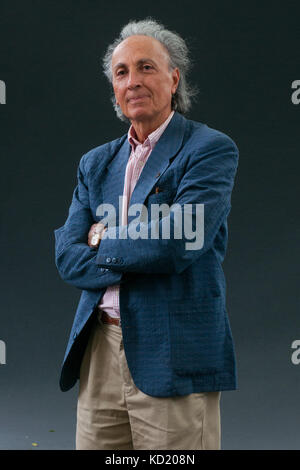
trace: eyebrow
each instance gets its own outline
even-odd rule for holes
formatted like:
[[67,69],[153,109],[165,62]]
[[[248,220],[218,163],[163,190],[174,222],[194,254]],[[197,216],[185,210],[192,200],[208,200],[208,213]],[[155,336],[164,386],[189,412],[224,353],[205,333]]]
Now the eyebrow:
[[[156,65],[156,63],[153,59],[147,58],[142,58],[138,60],[137,65],[140,65],[144,63],[150,62],[155,65]],[[118,62],[113,68],[113,70],[117,70],[115,69],[122,67],[126,67],[126,64],[121,62]]]

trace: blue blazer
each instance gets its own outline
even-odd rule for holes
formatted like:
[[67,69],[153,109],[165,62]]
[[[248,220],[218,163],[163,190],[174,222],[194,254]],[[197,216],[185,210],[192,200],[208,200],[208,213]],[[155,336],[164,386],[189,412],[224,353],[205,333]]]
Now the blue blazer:
[[[189,120],[176,112],[149,157],[132,194],[130,204],[144,204],[149,210],[152,204],[190,204],[193,228],[196,221],[195,204],[204,204],[204,243],[195,250],[186,250],[184,233],[181,239],[170,236],[169,240],[160,235],[155,239],[123,237],[135,216],[128,216],[128,226],[119,226],[119,197],[122,196],[126,166],[131,149],[126,135],[91,150],[80,158],[77,174],[78,180],[65,224],[55,231],[55,262],[62,280],[82,291],[61,369],[60,388],[65,391],[73,387],[79,377],[80,367],[92,324],[96,316],[98,304],[108,285],[120,284],[120,311],[124,348],[129,368],[134,382],[140,390],[151,396],[164,397],[210,391],[233,390],[237,388],[235,349],[226,307],[226,285],[222,266],[228,239],[227,218],[231,208],[231,195],[238,163],[238,148],[228,136],[201,123]],[[105,202],[116,208],[116,225],[109,227],[97,250],[87,246],[87,236],[92,224],[103,219],[103,215],[97,215],[97,207]],[[139,228],[150,229],[151,219],[141,219]],[[174,227],[174,212],[169,211],[170,228]]]

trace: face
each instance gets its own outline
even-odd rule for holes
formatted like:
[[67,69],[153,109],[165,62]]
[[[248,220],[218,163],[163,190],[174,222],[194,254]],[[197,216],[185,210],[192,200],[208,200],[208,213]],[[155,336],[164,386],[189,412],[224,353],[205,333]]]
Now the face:
[[144,121],[151,122],[162,122],[167,118],[171,111],[171,99],[176,90],[179,80],[179,72],[177,68],[173,70],[169,70],[169,62],[168,53],[159,41],[151,37],[137,35],[128,38],[118,45],[114,51],[112,58],[112,63],[113,85],[116,101],[119,105],[124,115],[132,122]]

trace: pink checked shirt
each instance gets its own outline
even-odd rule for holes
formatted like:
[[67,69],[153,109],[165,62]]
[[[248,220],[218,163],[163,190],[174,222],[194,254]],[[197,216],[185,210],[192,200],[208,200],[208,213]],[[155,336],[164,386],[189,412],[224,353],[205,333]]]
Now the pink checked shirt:
[[[173,116],[174,112],[173,110],[165,122],[148,136],[146,140],[142,143],[138,141],[135,131],[132,125],[130,127],[128,133],[128,140],[132,148],[132,149],[126,168],[123,194],[122,219],[122,225],[127,225],[128,207],[131,195],[145,164],[151,153],[154,147],[163,133]],[[98,306],[100,310],[99,315],[101,315],[101,311],[105,311],[110,316],[116,318],[120,318],[119,301],[119,283],[118,285],[108,286]]]

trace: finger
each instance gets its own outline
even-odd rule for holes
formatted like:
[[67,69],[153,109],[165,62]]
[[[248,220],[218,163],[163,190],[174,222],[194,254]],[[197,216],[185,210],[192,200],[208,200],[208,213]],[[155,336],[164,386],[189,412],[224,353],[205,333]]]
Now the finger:
[[88,243],[90,247],[91,245],[91,241],[95,232],[95,228],[97,224],[93,224],[90,229],[88,235]]
[[96,225],[95,229],[97,233],[102,233],[102,232],[105,227],[105,225],[100,222],[97,224]]

